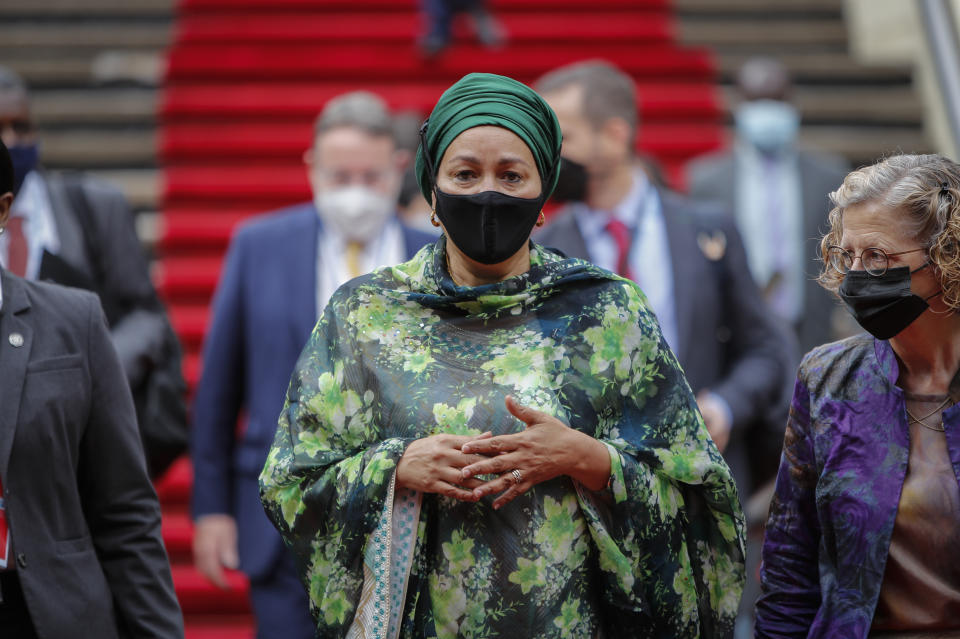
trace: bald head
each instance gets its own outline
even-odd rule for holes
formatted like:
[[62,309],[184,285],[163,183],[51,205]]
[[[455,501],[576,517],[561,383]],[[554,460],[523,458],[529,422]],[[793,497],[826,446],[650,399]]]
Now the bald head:
[[740,68],[737,75],[737,87],[743,99],[748,101],[759,100],[768,100],[787,101],[791,87],[791,78],[788,70],[780,61],[767,57],[755,57],[747,60]]

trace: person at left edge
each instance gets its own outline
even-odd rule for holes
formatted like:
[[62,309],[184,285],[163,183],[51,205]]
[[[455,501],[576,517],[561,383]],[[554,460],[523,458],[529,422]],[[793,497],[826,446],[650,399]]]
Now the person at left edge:
[[41,140],[31,113],[29,89],[22,79],[11,70],[0,65],[0,133],[11,154],[14,174],[14,197],[7,232],[0,239],[0,261],[11,272],[29,280],[50,281],[97,292],[109,324],[111,337],[132,391],[149,470],[157,478],[186,450],[187,429],[180,347],[163,306],[151,281],[147,262],[126,198],[116,187],[85,173],[47,170],[41,166]]
[[[23,279],[0,267],[0,545],[0,635],[5,639],[55,639],[92,638],[183,639],[183,619],[174,591],[168,559],[162,542],[160,506],[147,472],[131,396],[97,297],[89,292]],[[0,140],[0,230],[6,230],[13,200],[14,169],[5,146]]]
[[[260,506],[257,478],[265,462],[294,365],[330,295],[344,282],[378,266],[406,261],[433,236],[401,226],[394,211],[401,178],[401,158],[396,149],[390,114],[380,97],[359,91],[330,100],[316,121],[313,145],[304,155],[315,200],[267,215],[241,227],[231,242],[214,301],[204,351],[204,366],[193,407],[192,453],[194,466],[193,515],[195,520],[194,551],[196,567],[215,584],[225,587],[222,567],[239,568],[249,577],[251,601],[258,628],[256,637],[311,638],[315,635],[306,595],[279,536]],[[235,426],[242,412],[247,424],[239,432]]]

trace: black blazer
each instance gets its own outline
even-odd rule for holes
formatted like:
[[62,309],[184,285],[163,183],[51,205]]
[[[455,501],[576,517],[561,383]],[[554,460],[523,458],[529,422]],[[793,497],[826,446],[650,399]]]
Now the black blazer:
[[183,638],[182,618],[173,587],[168,559],[160,537],[160,506],[146,470],[130,393],[111,341],[97,297],[91,293],[44,283],[28,282],[1,269],[3,303],[0,309],[0,468],[16,566],[30,614],[39,635],[45,639],[83,637]]
[[[796,356],[792,337],[767,310],[760,293],[749,272],[740,236],[729,217],[716,210],[697,205],[669,191],[659,190],[672,264],[663,266],[670,269],[673,281],[678,343],[671,345],[694,392],[707,389],[722,397],[731,409],[733,420],[730,442],[724,454],[745,500],[754,487],[748,448],[749,438],[770,438],[776,449],[781,443],[793,376],[790,364]],[[555,247],[572,257],[591,259],[572,208],[561,212],[534,240],[548,247]],[[777,460],[773,458],[770,469],[775,469]]]
[[[829,227],[828,214],[831,208],[828,194],[839,187],[849,170],[849,166],[839,157],[805,150],[798,150],[797,161],[803,221],[803,253],[805,260],[804,313],[794,328],[802,353],[838,337],[834,332],[832,318],[839,307],[837,298],[817,284],[820,267],[820,239]],[[695,199],[716,204],[729,212],[735,211],[739,164],[735,151],[726,151],[705,156],[692,162],[687,170],[690,196]]]

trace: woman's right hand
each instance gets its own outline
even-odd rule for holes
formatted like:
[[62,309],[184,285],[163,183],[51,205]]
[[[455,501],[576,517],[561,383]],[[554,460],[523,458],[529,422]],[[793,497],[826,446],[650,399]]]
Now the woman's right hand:
[[416,440],[409,445],[398,463],[396,473],[397,486],[427,493],[435,493],[463,501],[474,502],[478,500],[472,491],[484,483],[473,478],[463,479],[461,471],[466,466],[487,458],[481,454],[464,454],[461,450],[462,446],[471,441],[489,438],[492,434],[488,432],[477,436],[467,436],[439,434]]

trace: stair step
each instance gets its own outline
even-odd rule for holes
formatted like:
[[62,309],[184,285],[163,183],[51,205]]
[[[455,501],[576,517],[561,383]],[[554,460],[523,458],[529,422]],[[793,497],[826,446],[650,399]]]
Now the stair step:
[[162,225],[157,243],[158,247],[166,255],[174,255],[178,251],[201,252],[222,252],[227,246],[236,225],[254,214],[263,213],[262,210],[212,208],[174,207],[167,207],[163,215]]
[[34,50],[69,50],[71,54],[83,49],[122,49],[165,48],[170,43],[171,27],[167,21],[153,19],[147,22],[115,20],[56,22],[39,22],[27,20],[4,20],[0,25],[0,52],[5,56],[27,48]]
[[60,130],[46,130],[42,132],[42,153],[46,167],[74,168],[82,166],[86,168],[115,168],[150,167],[156,163],[157,146],[156,133],[152,128],[96,129],[75,127]]
[[167,257],[155,267],[154,283],[162,294],[169,297],[173,293],[183,294],[208,295],[212,294],[220,275],[222,264],[222,256],[183,256],[181,257]]
[[710,47],[726,47],[733,46],[739,49],[775,46],[779,48],[805,46],[827,48],[840,48],[845,46],[847,37],[846,28],[842,21],[830,17],[822,18],[777,18],[764,15],[753,19],[719,20],[714,17],[688,17],[678,24],[678,34],[682,41]]
[[848,158],[854,166],[874,163],[881,157],[897,152],[912,153],[930,153],[935,152],[921,130],[915,127],[879,126],[865,126],[854,128],[846,126],[821,126],[813,125],[803,127],[800,136],[800,142],[817,149],[842,155]]
[[[177,45],[216,44],[312,43],[321,40],[346,43],[357,41],[382,43],[389,41],[410,42],[422,29],[422,17],[409,10],[395,12],[381,11],[371,15],[306,11],[302,14],[278,14],[274,11],[241,13],[225,16],[218,14],[187,17],[177,23],[176,37]],[[672,38],[672,21],[662,14],[638,13],[635,19],[625,19],[621,12],[600,12],[571,19],[570,15],[556,11],[549,13],[515,13],[502,16],[499,22],[510,40],[517,42],[564,42],[571,44],[627,40],[635,44],[665,42]],[[458,37],[473,37],[465,23],[456,22],[454,35]]]
[[199,346],[202,341],[209,323],[210,315],[210,308],[205,305],[176,305],[170,309],[170,317],[176,331],[184,345]]
[[[421,60],[415,42],[402,44],[330,45],[320,42],[311,45],[239,46],[182,45],[172,50],[169,57],[168,78],[175,83],[186,79],[232,80],[282,80],[297,79],[382,81],[404,76],[430,80],[455,80],[465,73],[478,70],[477,60],[483,60],[483,70],[508,74],[525,82],[557,66],[583,59],[584,53],[581,49],[560,44],[534,44],[519,42],[501,50],[491,51],[474,44],[456,44],[441,58],[429,62]],[[638,78],[664,78],[705,79],[713,75],[709,53],[701,50],[638,46],[613,42],[592,47],[590,56],[611,60]]]
[[165,64],[161,50],[147,48],[77,52],[68,56],[29,49],[5,54],[4,64],[21,75],[33,90],[49,87],[60,88],[117,85],[157,86],[160,82]]
[[[493,0],[488,4],[494,15],[516,10],[563,10],[578,9],[586,13],[595,10],[609,9],[634,10],[641,7],[647,10],[668,10],[673,0],[597,0],[587,3],[582,0]],[[321,4],[314,0],[271,0],[270,7],[276,12],[311,10],[341,11],[349,10],[358,12],[405,9],[416,10],[419,6],[419,0],[326,0]],[[226,15],[233,11],[256,9],[262,9],[265,3],[261,0],[181,0],[178,5],[182,15],[192,15],[205,12],[213,12]]]
[[172,571],[175,591],[185,616],[196,613],[209,614],[213,613],[232,614],[248,612],[250,608],[248,598],[248,582],[241,573],[234,571],[225,571],[229,589],[221,590],[212,584],[191,565],[172,565]]
[[[155,210],[158,206],[158,201],[160,176],[158,169],[148,168],[140,169],[98,169],[89,171],[90,175],[109,182],[121,189],[133,209],[138,210],[150,209]],[[49,168],[78,168],[77,164],[70,167],[60,167],[48,165]]]
[[[271,158],[290,161],[302,172],[302,152],[311,145],[313,137],[312,120],[304,119],[299,123],[251,121],[247,123],[231,122],[223,124],[171,124],[163,128],[160,143],[161,157],[168,162],[187,161],[200,162],[209,160],[226,163]],[[667,123],[647,122],[640,130],[639,148],[659,156],[688,156],[716,148],[720,144],[716,125],[699,123]]]
[[[153,88],[81,88],[69,90],[57,89],[35,90],[31,92],[31,107],[33,115],[41,130],[51,127],[72,127],[108,123],[112,125],[138,125],[148,128],[154,125],[157,109],[158,91]],[[41,136],[46,143],[45,133],[41,132]]]
[[[411,81],[381,84],[372,88],[368,82],[321,82],[246,83],[229,86],[211,86],[207,84],[173,85],[163,92],[160,116],[167,125],[182,120],[212,120],[224,122],[234,119],[279,117],[289,121],[297,117],[312,121],[329,99],[347,92],[359,90],[373,90],[395,110],[414,110],[424,114],[428,113],[449,84],[438,82],[427,83]],[[711,85],[676,82],[641,82],[638,86],[643,121],[659,119],[714,118],[720,105],[718,92]],[[264,96],[268,93],[273,97],[265,103]]]
[[[912,88],[896,86],[828,87],[812,87],[808,85],[794,88],[791,94],[791,100],[799,109],[806,124],[842,124],[853,127],[866,124],[893,124],[921,126],[923,121],[923,107]],[[736,106],[740,100],[735,88],[725,86],[723,93],[728,111]],[[871,105],[869,110],[863,109],[866,104]]]
[[721,78],[730,83],[736,72],[747,58],[755,55],[764,54],[775,56],[788,68],[796,85],[802,85],[809,82],[821,85],[836,84],[849,86],[883,84],[909,85],[912,81],[912,72],[909,68],[892,66],[863,66],[844,53],[814,51],[792,52],[781,52],[774,50],[759,50],[751,52],[720,51],[715,54]]
[[192,519],[186,512],[174,513],[165,507],[162,522],[162,537],[172,563],[192,561],[192,550],[193,528]]
[[176,0],[137,0],[132,2],[128,0],[84,0],[80,3],[76,0],[4,0],[0,5],[0,18],[6,19],[24,17],[43,17],[61,20],[74,17],[89,18],[94,16],[112,18],[120,16],[134,16],[144,18],[160,18],[169,19],[173,11]]
[[196,615],[186,617],[185,630],[185,639],[254,639],[255,632],[254,621],[250,615],[241,616],[237,615],[220,615],[205,619],[201,617],[199,622]]
[[721,13],[730,17],[743,13],[752,14],[760,13],[775,15],[782,12],[796,13],[831,12],[839,13],[842,9],[842,0],[778,0],[774,3],[767,0],[724,0],[721,4],[714,0],[672,0],[672,5],[677,13],[682,14],[708,13],[713,14]]
[[173,507],[182,509],[188,505],[190,496],[193,474],[190,460],[188,456],[184,455],[174,463],[161,479],[156,482],[156,490],[159,498],[164,507]]

